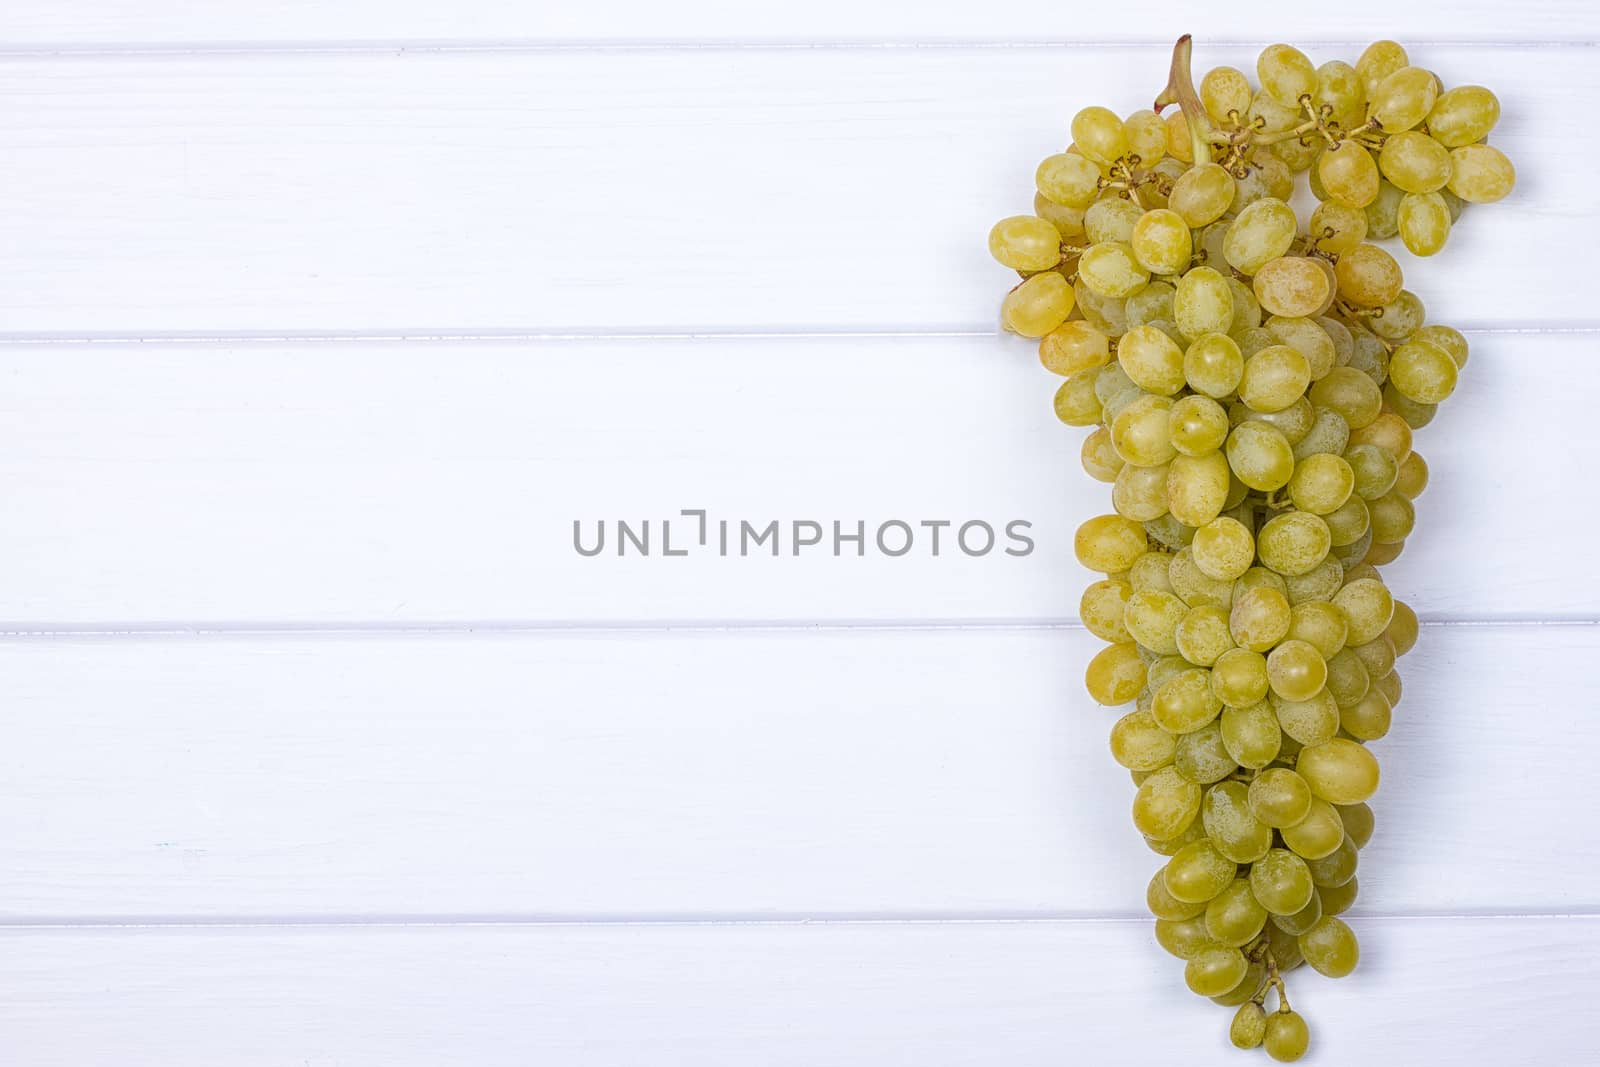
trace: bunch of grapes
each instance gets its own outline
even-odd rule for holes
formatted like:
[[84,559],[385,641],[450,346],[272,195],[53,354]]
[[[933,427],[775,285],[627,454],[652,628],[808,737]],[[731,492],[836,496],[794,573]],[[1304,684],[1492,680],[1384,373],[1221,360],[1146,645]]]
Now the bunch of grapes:
[[[1401,554],[1429,473],[1412,439],[1454,389],[1469,356],[1466,338],[1449,326],[1428,323],[1394,256],[1373,242],[1396,235],[1417,256],[1437,252],[1464,205],[1502,199],[1515,181],[1510,161],[1484,140],[1499,115],[1495,96],[1477,85],[1447,90],[1392,41],[1372,44],[1354,66],[1334,60],[1319,67],[1289,45],[1271,45],[1258,60],[1259,90],[1237,69],[1212,69],[1194,90],[1185,36],[1156,107],[1126,116],[1091,106],[1072,120],[1073,145],[1039,164],[1034,214],[1003,219],[989,234],[994,257],[1024,277],[1001,304],[1005,328],[1038,341],[1043,366],[1064,377],[1054,408],[1065,424],[1093,428],[1082,444],[1083,467],[1112,486],[1113,513],[1087,520],[1075,535],[1077,559],[1106,576],[1085,589],[1079,611],[1086,628],[1109,644],[1087,666],[1086,688],[1101,705],[1134,705],[1111,728],[1111,753],[1136,783],[1132,820],[1152,850],[1167,858],[1146,891],[1158,943],[1183,961],[1190,989],[1236,1010],[1230,1039],[1288,1062],[1304,1054],[1310,1033],[1289,1003],[1283,976],[1303,963],[1332,978],[1352,973],[1360,950],[1343,914],[1356,899],[1358,851],[1371,837],[1379,767],[1367,744],[1385,736],[1402,689],[1394,664],[1418,639],[1417,616],[1393,597],[1376,570]],[[1309,170],[1318,205],[1303,225],[1290,205],[1297,172]]]

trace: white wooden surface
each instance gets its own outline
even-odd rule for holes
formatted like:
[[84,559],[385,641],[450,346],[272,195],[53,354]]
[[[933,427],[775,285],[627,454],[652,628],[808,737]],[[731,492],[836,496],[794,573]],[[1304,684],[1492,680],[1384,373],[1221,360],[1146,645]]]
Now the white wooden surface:
[[[1078,691],[1090,641],[1078,628],[1070,530],[1106,497],[1077,470],[1078,433],[1060,428],[1029,345],[993,335],[1002,274],[982,252],[991,218],[1025,208],[1031,172],[1081,102],[1137,107],[1156,89],[1179,4],[1073,11],[1046,4],[843,4],[220,3],[13,0],[0,14],[0,630],[0,850],[0,1062],[25,1064],[1054,1064],[1075,1053],[1106,1063],[1231,1063],[1222,1014],[1190,998],[1136,916],[1155,858],[1125,823],[1131,786],[1104,752],[1109,716]],[[1460,394],[1418,440],[1435,476],[1395,585],[1429,622],[1405,672],[1355,918],[1366,956],[1355,978],[1296,983],[1325,1062],[1585,1062],[1596,1045],[1596,805],[1581,755],[1594,749],[1600,587],[1588,562],[1599,317],[1585,294],[1593,154],[1570,118],[1595,91],[1592,5],[1347,5],[1338,37],[1397,35],[1448,80],[1492,84],[1522,182],[1512,201],[1469,214],[1442,258],[1412,273],[1434,316],[1468,327],[1474,356]],[[688,507],[735,519],[1027,518],[1039,548],[1025,559],[577,559],[571,520],[662,518]],[[1244,3],[1207,12],[1200,62],[1248,62],[1255,42],[1330,38],[1320,13]]]

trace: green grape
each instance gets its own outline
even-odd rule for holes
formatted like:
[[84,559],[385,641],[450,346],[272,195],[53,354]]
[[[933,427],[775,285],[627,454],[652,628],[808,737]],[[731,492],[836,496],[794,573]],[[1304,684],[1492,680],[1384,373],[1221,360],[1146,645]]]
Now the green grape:
[[1003,298],[1001,315],[1004,328],[1025,337],[1039,338],[1061,325],[1072,311],[1074,304],[1073,289],[1064,276],[1051,270],[1031,276],[1020,283]]
[[[1328,660],[1328,672],[1327,689],[1341,710],[1356,704],[1364,698],[1370,689],[1370,675],[1360,657],[1353,651],[1347,648],[1342,648]],[[1325,606],[1343,622],[1342,614],[1330,604]],[[1303,738],[1299,738],[1304,743],[1310,743]]]
[[1379,782],[1379,768],[1376,760],[1366,748],[1356,742],[1340,738],[1335,738],[1320,744],[1306,747],[1300,753],[1296,763],[1296,772],[1315,795],[1332,803],[1346,805],[1366,801],[1377,790]]
[[1270,921],[1264,931],[1269,948],[1277,964],[1280,973],[1291,971],[1299,967],[1303,962],[1296,936],[1289,934],[1282,930],[1274,923]]
[[1166,888],[1163,868],[1155,873],[1148,884],[1146,898],[1148,908],[1157,919],[1172,922],[1180,922],[1204,915],[1207,907],[1206,902],[1186,902],[1175,899]]
[[1203,573],[1193,561],[1191,548],[1186,547],[1175,554],[1169,569],[1174,591],[1187,603],[1194,606],[1215,604],[1228,608],[1233,604],[1233,583],[1210,578]]
[[1157,519],[1168,512],[1166,486],[1168,474],[1168,466],[1144,467],[1126,464],[1115,479],[1112,497],[1114,509],[1120,515],[1142,522]]
[[1449,354],[1459,369],[1463,369],[1467,363],[1469,354],[1468,342],[1460,332],[1451,327],[1437,324],[1424,325],[1415,335],[1415,339],[1435,344]]
[[1172,299],[1175,289],[1168,282],[1154,281],[1129,296],[1123,301],[1124,313],[1128,329],[1143,326],[1152,326],[1172,319]]
[[1369,225],[1367,211],[1352,207],[1337,200],[1328,200],[1318,205],[1313,211],[1307,228],[1309,233],[1314,239],[1317,250],[1327,254],[1341,255],[1350,251],[1366,239]]
[[1135,771],[1154,771],[1173,762],[1177,744],[1176,738],[1161,728],[1150,712],[1136,710],[1125,715],[1113,725],[1110,736],[1110,746],[1113,757],[1120,765]]
[[1147,325],[1130,328],[1118,342],[1117,359],[1130,380],[1142,389],[1164,397],[1177,392],[1186,384],[1182,368],[1184,355],[1183,350],[1169,337],[1154,326]]
[[1378,122],[1383,130],[1390,135],[1416,127],[1428,114],[1434,105],[1438,95],[1434,77],[1429,71],[1414,67],[1404,67],[1386,76],[1370,94],[1371,117]]
[[1252,780],[1248,788],[1248,797],[1251,813],[1263,823],[1274,828],[1279,828],[1300,822],[1310,813],[1313,797],[1310,786],[1296,771],[1285,768],[1268,768]]
[[1384,402],[1386,406],[1400,416],[1414,429],[1419,429],[1430,423],[1436,413],[1437,405],[1417,402],[1403,395],[1392,384],[1386,382],[1384,390]]
[[[1157,941],[1163,949],[1177,958],[1187,960],[1206,947],[1215,945],[1205,927],[1203,911],[1192,918],[1180,920],[1157,919],[1154,926]],[[1158,872],[1157,878],[1162,877],[1162,873]]]
[[1232,292],[1224,275],[1209,267],[1199,266],[1189,271],[1178,281],[1174,298],[1174,314],[1177,327],[1183,335],[1189,338],[1197,338],[1207,334],[1224,332],[1229,328],[1234,314]]
[[1085,437],[1081,450],[1081,464],[1086,473],[1100,482],[1113,482],[1125,463],[1116,453],[1111,441],[1109,429],[1102,426],[1097,428]]
[[1142,555],[1132,564],[1127,573],[1127,580],[1134,590],[1153,588],[1173,592],[1169,570],[1172,559],[1171,554],[1160,551],[1148,551]]
[[1375,821],[1372,809],[1365,802],[1351,805],[1336,805],[1344,825],[1346,835],[1358,849],[1364,848],[1371,838],[1374,831]]
[[1199,88],[1199,95],[1203,106],[1212,123],[1219,127],[1225,128],[1242,126],[1249,118],[1252,90],[1249,80],[1243,72],[1231,67],[1218,67],[1207,72],[1202,79]]
[[1146,549],[1146,535],[1138,524],[1117,515],[1103,515],[1086,520],[1076,531],[1074,545],[1076,557],[1085,568],[1107,574],[1125,572]]
[[1166,151],[1167,130],[1165,120],[1153,110],[1141,109],[1130,114],[1124,120],[1124,127],[1129,141],[1130,157],[1133,161],[1145,167],[1151,167],[1162,159]]
[[1380,40],[1368,46],[1357,61],[1356,69],[1362,78],[1368,100],[1374,95],[1385,77],[1392,73],[1409,65],[1409,60],[1403,47],[1392,40]]
[[1339,729],[1339,707],[1330,694],[1323,690],[1304,700],[1287,700],[1274,693],[1270,699],[1283,733],[1300,745],[1314,745],[1333,738]]
[[1392,720],[1392,710],[1388,700],[1379,689],[1372,688],[1350,705],[1342,705],[1340,709],[1340,727],[1346,733],[1360,741],[1370,741],[1380,739],[1388,733]]
[[1344,649],[1348,633],[1348,626],[1341,612],[1329,602],[1310,601],[1292,605],[1290,626],[1287,637],[1309,643],[1328,662],[1330,689],[1333,681],[1333,659]]
[[1088,426],[1097,423],[1102,415],[1102,406],[1095,392],[1096,371],[1086,371],[1067,378],[1056,392],[1053,403],[1055,413],[1062,422],[1072,426]]
[[1370,503],[1371,525],[1375,544],[1402,544],[1415,526],[1415,512],[1411,501],[1401,494],[1392,491]]
[[1173,403],[1169,397],[1147,394],[1132,401],[1122,408],[1110,423],[1113,447],[1126,462],[1139,466],[1158,466],[1172,460],[1177,454],[1170,437],[1170,415]]
[[1185,525],[1171,514],[1166,514],[1155,520],[1147,521],[1143,525],[1148,535],[1164,549],[1175,551],[1185,547],[1192,539],[1193,529]]
[[1498,121],[1500,110],[1499,101],[1491,91],[1480,86],[1458,86],[1439,95],[1427,117],[1428,134],[1446,149],[1462,147],[1483,140]]
[[1351,64],[1335,60],[1323,64],[1317,68],[1317,85],[1316,98],[1318,102],[1332,109],[1334,121],[1347,129],[1359,125],[1366,109],[1366,87],[1361,74]]
[[1340,508],[1324,517],[1328,525],[1330,534],[1330,542],[1335,550],[1354,544],[1367,533],[1370,523],[1370,513],[1366,503],[1359,495],[1352,495]]
[[1084,235],[1083,221],[1084,209],[1056,203],[1048,199],[1042,194],[1034,194],[1034,213],[1050,222],[1055,226],[1063,241],[1077,243]]
[[1090,246],[1081,256],[1078,266],[1079,279],[1092,291],[1100,296],[1122,300],[1147,283],[1150,278],[1149,272],[1139,264],[1130,245],[1123,242],[1103,242]]
[[1262,1006],[1253,1000],[1240,1005],[1230,1025],[1229,1036],[1231,1043],[1237,1048],[1247,1050],[1257,1048],[1263,1043],[1267,1024],[1267,1015]]
[[1126,329],[1124,298],[1104,296],[1096,292],[1080,277],[1073,285],[1078,310],[1091,325],[1113,337],[1120,336]]
[[1255,201],[1244,208],[1226,228],[1223,247],[1225,262],[1242,273],[1250,276],[1269,262],[1285,255],[1293,243],[1299,227],[1293,209],[1282,200],[1269,197]]
[[1177,654],[1176,628],[1189,609],[1182,599],[1171,593],[1153,589],[1144,589],[1131,594],[1124,608],[1123,622],[1130,635],[1140,644],[1164,656]]
[[1452,172],[1448,185],[1449,191],[1468,203],[1487,203],[1500,200],[1510,193],[1515,183],[1515,170],[1508,158],[1496,148],[1487,144],[1470,144],[1450,150]]
[[1294,465],[1293,446],[1283,433],[1269,424],[1252,420],[1240,424],[1231,432],[1225,446],[1226,461],[1240,481],[1249,487],[1264,492],[1282,488],[1292,476]]
[[1218,516],[1226,504],[1230,481],[1228,463],[1220,452],[1214,451],[1197,456],[1178,455],[1170,464],[1167,485],[1168,505],[1174,517],[1187,526],[1197,529],[1204,526]]
[[1246,360],[1239,390],[1240,399],[1254,411],[1268,413],[1281,411],[1295,403],[1305,391],[1310,381],[1310,368],[1304,356],[1289,345],[1274,345],[1260,351]]
[[1168,202],[1169,208],[1177,212],[1191,228],[1196,229],[1215,221],[1225,213],[1231,204],[1234,193],[1234,180],[1227,170],[1214,163],[1203,163],[1187,171],[1174,183]]
[[1441,193],[1431,192],[1424,194],[1409,194],[1401,200],[1396,217],[1398,231],[1407,249],[1417,256],[1430,256],[1436,254],[1447,241],[1452,225],[1448,206]]
[[1177,738],[1174,766],[1188,779],[1202,785],[1212,785],[1238,770],[1238,765],[1228,753],[1222,740],[1220,726],[1215,719],[1196,730]]
[[1367,329],[1352,330],[1353,351],[1348,366],[1367,375],[1377,384],[1381,386],[1387,375],[1388,352],[1383,342]]
[[1371,678],[1380,678],[1389,674],[1394,668],[1398,653],[1392,641],[1386,636],[1387,628],[1371,641],[1351,646],[1351,651],[1360,659]]
[[1123,642],[1131,639],[1123,622],[1124,606],[1134,590],[1127,581],[1112,579],[1103,579],[1089,584],[1080,598],[1079,615],[1088,630],[1096,636],[1108,642]]
[[1387,138],[1379,155],[1379,164],[1383,177],[1406,193],[1417,194],[1433,193],[1445,187],[1451,175],[1451,159],[1449,150],[1427,134],[1408,130]]
[[1142,834],[1158,840],[1166,840],[1176,837],[1193,823],[1198,813],[1202,797],[1202,787],[1184,778],[1172,765],[1156,769],[1138,788],[1133,804],[1133,822]]
[[[1213,662],[1210,683],[1213,691],[1228,709],[1243,709],[1266,699],[1269,687],[1266,659],[1259,652],[1235,647],[1224,652]],[[1270,749],[1266,759],[1256,765],[1264,765],[1277,752],[1278,744],[1277,728],[1275,724],[1270,736]],[[1222,727],[1226,743],[1228,734],[1228,710],[1222,711]],[[1239,750],[1230,744],[1229,751],[1238,760]],[[1267,745],[1267,737],[1261,736],[1261,747]],[[1248,748],[1244,751],[1259,751],[1259,748]]]
[[1257,74],[1263,90],[1282,107],[1299,110],[1302,97],[1311,97],[1317,89],[1317,70],[1303,53],[1287,44],[1273,44],[1262,50],[1257,61]]
[[1387,627],[1393,615],[1394,603],[1392,596],[1381,581],[1374,579],[1359,579],[1350,582],[1333,596],[1333,603],[1345,614],[1349,629],[1348,641],[1352,646],[1364,644],[1379,637]]
[[[1330,333],[1318,320],[1301,317],[1276,316],[1267,321],[1266,328],[1275,338],[1299,352],[1306,360],[1312,381],[1328,375],[1335,365],[1338,351],[1334,339]],[[1338,329],[1343,330],[1342,326],[1335,325]]]
[[1288,595],[1287,580],[1280,574],[1258,565],[1250,568],[1236,580],[1235,585],[1238,592],[1256,588],[1269,588],[1282,595],[1287,599]]
[[1428,341],[1412,340],[1402,345],[1391,354],[1389,366],[1389,383],[1404,396],[1419,403],[1437,404],[1447,398],[1455,388],[1458,372],[1456,363],[1445,350]]
[[1179,652],[1185,659],[1202,667],[1210,667],[1225,653],[1234,648],[1228,625],[1228,613],[1218,605],[1203,605],[1190,609],[1178,625],[1175,635]]
[[1358,851],[1354,843],[1345,839],[1334,852],[1323,858],[1306,862],[1313,880],[1318,887],[1332,887],[1336,888],[1345,884],[1355,877],[1359,861]]
[[[1184,830],[1174,837],[1165,839],[1154,838],[1147,835],[1141,834],[1147,846],[1155,853],[1169,858],[1182,848],[1205,837],[1204,829],[1199,819],[1193,819]],[[1141,786],[1154,772],[1131,772],[1135,779],[1135,786]],[[1142,774],[1144,779],[1138,778]]]
[[1315,890],[1306,906],[1292,915],[1274,915],[1271,921],[1274,926],[1285,933],[1297,936],[1315,925],[1322,917],[1320,899]]
[[1299,510],[1322,516],[1337,510],[1351,495],[1354,489],[1354,475],[1348,463],[1338,455],[1319,453],[1308,456],[1297,464],[1288,486],[1291,501]]
[[1143,214],[1143,208],[1131,201],[1109,191],[1087,209],[1084,219],[1086,235],[1090,243],[1130,242],[1135,226]]
[[[1341,414],[1329,407],[1315,407],[1313,425],[1301,441],[1293,445],[1293,457],[1298,463],[1315,454],[1323,453],[1339,456],[1345,451],[1350,433],[1349,424]],[[1334,368],[1340,370],[1347,368]]]
[[[1267,657],[1269,684],[1274,694],[1287,702],[1309,701],[1324,689],[1327,673],[1326,662],[1313,646],[1304,641],[1287,639],[1271,650]],[[1286,732],[1304,742],[1288,722],[1282,722]]]
[[1094,656],[1086,667],[1085,680],[1086,688],[1093,699],[1102,705],[1113,706],[1124,704],[1134,699],[1145,686],[1147,678],[1147,667],[1132,642],[1109,645]]
[[1236,342],[1222,333],[1209,333],[1201,336],[1191,343],[1184,355],[1183,369],[1186,381],[1195,391],[1215,399],[1226,397],[1236,389],[1243,375],[1244,359]]
[[1256,899],[1272,914],[1280,916],[1293,915],[1305,908],[1314,895],[1315,889],[1310,869],[1304,860],[1286,849],[1273,848],[1252,866],[1249,875],[1250,886]]
[[1300,441],[1310,431],[1315,419],[1315,408],[1306,397],[1302,396],[1289,406],[1277,412],[1262,412],[1253,410],[1241,403],[1230,409],[1230,421],[1264,423],[1278,429],[1291,447]]
[[1061,261],[1061,238],[1054,225],[1048,221],[1032,215],[1007,217],[994,225],[989,236],[989,248],[994,258],[1007,267],[1015,270],[1033,272],[1049,270]]
[[[1169,209],[1156,209],[1141,214],[1131,228],[1128,238],[1135,255],[1141,265],[1153,274],[1168,275],[1178,274],[1188,266],[1193,249],[1190,230],[1181,216]],[[1446,153],[1445,166],[1447,178],[1449,163]]]
[[1233,298],[1234,316],[1228,327],[1230,335],[1258,327],[1261,321],[1261,309],[1250,287],[1238,279],[1230,276],[1226,280]]
[[1222,707],[1221,702],[1210,689],[1208,670],[1195,668],[1182,671],[1169,679],[1155,691],[1151,710],[1158,723],[1170,732],[1180,734],[1196,731],[1218,716]]
[[1331,548],[1331,536],[1326,522],[1319,516],[1304,511],[1292,511],[1279,514],[1264,525],[1257,535],[1257,550],[1263,564],[1282,575],[1289,576],[1304,575],[1322,563]]
[[1317,894],[1321,902],[1323,916],[1333,916],[1343,914],[1353,905],[1357,897],[1359,885],[1358,879],[1353,878],[1342,886],[1334,887],[1318,887]]
[[1233,947],[1241,947],[1248,944],[1259,934],[1266,924],[1268,913],[1254,898],[1247,879],[1239,878],[1234,880],[1209,901],[1205,910],[1206,928],[1211,937],[1221,944]]
[[1074,117],[1071,124],[1073,142],[1085,157],[1103,166],[1108,166],[1129,152],[1128,135],[1122,120],[1113,112],[1103,107],[1090,107],[1080,110]]
[[1367,374],[1351,367],[1334,367],[1320,380],[1311,385],[1308,398],[1315,407],[1328,409],[1338,414],[1351,432],[1367,426],[1379,416],[1382,406],[1382,394],[1377,384]]
[[1375,420],[1359,430],[1351,433],[1350,445],[1374,444],[1384,449],[1400,463],[1410,455],[1413,438],[1412,428],[1394,412],[1383,412]]
[[1333,280],[1319,260],[1294,256],[1281,256],[1264,264],[1254,275],[1252,289],[1263,310],[1275,315],[1290,316],[1312,316],[1321,314],[1328,307],[1333,295]]
[[1236,863],[1244,864],[1253,863],[1267,853],[1273,842],[1273,830],[1256,818],[1249,810],[1247,788],[1237,781],[1222,781],[1207,791],[1202,806],[1202,824],[1207,838],[1220,855]]
[[1332,198],[1352,208],[1361,209],[1373,203],[1379,194],[1380,170],[1367,149],[1353,142],[1343,142],[1324,151],[1317,161],[1317,173],[1323,187]]
[[1055,203],[1082,209],[1089,208],[1098,194],[1101,175],[1098,167],[1084,156],[1070,153],[1060,153],[1048,157],[1041,162],[1036,171],[1036,186],[1040,195]]
[[1404,602],[1395,599],[1391,621],[1384,634],[1389,640],[1396,656],[1403,656],[1414,647],[1419,635],[1419,620],[1414,610]]
[[1163,875],[1167,890],[1175,899],[1189,903],[1210,901],[1233,881],[1237,868],[1235,863],[1221,854],[1209,841],[1196,841],[1182,848],[1169,860]]
[[1337,850],[1345,836],[1345,829],[1338,811],[1326,801],[1316,798],[1307,817],[1292,826],[1282,828],[1280,832],[1286,845],[1297,854],[1308,860],[1316,860],[1330,855]]
[[1109,338],[1085,321],[1073,320],[1064,323],[1041,338],[1039,350],[1041,364],[1052,373],[1067,376],[1106,365],[1110,358]]
[[1399,466],[1393,455],[1381,446],[1370,444],[1356,444],[1347,449],[1344,456],[1354,475],[1354,494],[1365,501],[1375,500],[1391,491],[1398,477]]
[[1331,600],[1344,582],[1344,569],[1338,560],[1330,558],[1325,560],[1315,568],[1303,575],[1292,575],[1285,578],[1287,589],[1286,596],[1291,606],[1306,602]]
[[1348,364],[1354,352],[1354,340],[1350,328],[1335,319],[1324,316],[1313,321],[1327,334],[1334,346],[1335,354],[1334,365],[1341,366]]
[[1174,447],[1183,455],[1198,456],[1215,452],[1223,446],[1230,428],[1226,410],[1214,400],[1206,396],[1190,395],[1177,400],[1171,411],[1169,435]]
[[1309,1046],[1309,1030],[1304,1020],[1297,1012],[1280,1010],[1269,1015],[1266,1022],[1264,1045],[1270,1057],[1280,1062],[1292,1062],[1302,1058]]
[[1394,237],[1398,232],[1398,210],[1400,202],[1406,194],[1391,183],[1382,180],[1376,199],[1363,210],[1367,226],[1366,238],[1374,240],[1382,240]]
[[1244,980],[1248,967],[1245,957],[1237,948],[1214,944],[1198,950],[1185,964],[1185,980],[1192,991],[1203,996],[1218,996],[1228,992]]
[[1384,306],[1396,298],[1403,288],[1403,276],[1398,264],[1389,253],[1375,245],[1364,243],[1341,257],[1335,268],[1339,296],[1355,306],[1374,308]]
[[1265,653],[1279,642],[1287,634],[1291,619],[1290,605],[1286,596],[1271,588],[1254,586],[1234,597],[1230,613],[1230,633],[1238,646],[1260,653]]
[[1223,515],[1198,528],[1191,547],[1194,563],[1209,577],[1221,580],[1235,580],[1251,568],[1255,552],[1255,541],[1248,528],[1235,519]]

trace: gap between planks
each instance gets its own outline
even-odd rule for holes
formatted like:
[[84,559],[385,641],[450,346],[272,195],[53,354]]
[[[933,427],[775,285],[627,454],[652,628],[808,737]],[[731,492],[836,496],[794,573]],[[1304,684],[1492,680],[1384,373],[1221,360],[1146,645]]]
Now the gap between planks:
[[[1135,50],[1171,48],[1171,36],[1113,39],[894,39],[860,40],[846,38],[794,41],[732,38],[724,40],[637,40],[429,39],[298,41],[266,43],[249,41],[125,44],[115,42],[9,45],[0,40],[0,60],[227,57],[272,56],[424,55],[492,53],[641,53],[766,51],[868,52],[878,51]],[[1406,42],[1413,48],[1504,49],[1596,48],[1600,40],[1502,39],[1487,40],[1436,38]],[[1316,48],[1363,47],[1370,42],[1336,38],[1303,40],[1302,45]],[[1270,38],[1206,40],[1207,47],[1258,47],[1271,43]]]
[[[525,620],[309,621],[258,622],[205,620],[179,624],[134,622],[53,626],[0,621],[0,641],[107,640],[176,640],[210,638],[371,638],[645,633],[725,635],[751,633],[808,634],[822,632],[986,632],[1077,631],[1085,628],[1075,617],[1031,619],[864,619],[808,620],[801,619]],[[1424,616],[1419,623],[1427,628],[1588,628],[1600,625],[1600,617],[1508,617]]]
[[[156,346],[315,345],[363,345],[367,344],[436,345],[523,343],[552,344],[578,344],[618,342],[817,341],[968,339],[996,339],[1006,336],[996,331],[953,324],[923,328],[889,326],[878,329],[724,329],[612,331],[579,329],[543,331],[482,329],[478,330],[435,330],[427,329],[323,331],[274,333],[270,331],[126,334],[108,332],[84,334],[36,333],[0,334],[0,347]],[[1553,327],[1514,323],[1460,326],[1462,333],[1481,336],[1514,335],[1583,336],[1600,334],[1600,322]]]

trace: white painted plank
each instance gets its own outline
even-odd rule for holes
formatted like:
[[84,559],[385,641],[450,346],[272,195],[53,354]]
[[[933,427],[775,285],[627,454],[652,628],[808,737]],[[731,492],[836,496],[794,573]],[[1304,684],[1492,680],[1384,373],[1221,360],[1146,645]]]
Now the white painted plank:
[[[860,327],[992,329],[1008,276],[985,252],[985,235],[995,218],[1030,209],[1036,161],[1064,144],[1072,110],[1089,102],[1144,107],[1164,80],[1161,48],[1126,49],[748,50],[668,52],[400,53],[9,61],[0,65],[0,133],[8,146],[0,170],[10,200],[0,227],[0,314],[9,333],[439,330],[598,331]],[[1600,73],[1588,48],[1436,47],[1418,53],[1450,82],[1488,81],[1506,103],[1500,142],[1520,165],[1524,183],[1509,201],[1469,213],[1443,259],[1417,271],[1415,287],[1440,318],[1466,324],[1595,322],[1593,310],[1570,294],[1586,265],[1573,235],[1594,221],[1589,145],[1571,135],[1570,104],[1600,92]],[[1200,62],[1250,61],[1240,48],[1205,48]]]
[[[1192,7],[1170,0],[1142,4],[1137,8],[1080,5],[1068,11],[1040,0],[1016,0],[979,6],[955,0],[885,0],[867,5],[830,0],[804,4],[753,4],[716,0],[697,0],[666,6],[641,0],[616,0],[587,4],[529,4],[506,0],[477,0],[445,6],[414,0],[348,0],[334,5],[307,0],[235,0],[223,5],[197,5],[180,0],[90,0],[64,4],[41,0],[14,0],[0,16],[0,44],[15,47],[253,43],[297,45],[318,41],[497,41],[626,43],[656,41],[871,42],[997,40],[1090,42],[1164,39],[1189,29],[1224,40],[1328,40],[1330,23],[1325,12],[1252,0],[1208,8],[1199,19]],[[1353,0],[1339,8],[1339,39],[1386,35],[1431,40],[1592,39],[1600,30],[1593,6],[1570,0],[1546,0],[1519,6],[1515,20],[1507,20],[1504,7],[1484,0],[1469,0],[1452,6],[1447,18],[1428,5],[1393,5],[1374,0]]]
[[[9,641],[0,645],[10,727],[0,755],[0,899],[11,918],[195,916],[593,916],[1135,914],[1158,858],[1142,846],[1127,820],[1134,787],[1105,751],[1113,711],[1089,705],[1079,679],[1096,642],[1082,631],[827,632]],[[1600,645],[1595,627],[1431,627],[1405,665],[1406,689],[1392,734],[1376,746],[1387,776],[1375,804],[1381,829],[1363,856],[1363,905],[1386,913],[1593,908],[1600,842],[1570,829],[1600,814],[1587,778],[1570,773],[1572,754],[1598,744],[1593,659]]]
[[[1089,923],[586,927],[6,930],[0,936],[0,1041],[12,1061],[37,1067],[328,1064],[559,1064],[563,1067],[802,1067],[913,1062],[934,1067],[1053,1067],[1075,1056],[1131,1067],[1167,1062],[1224,1067],[1244,1062],[1225,1037],[1229,1013],[1186,992],[1178,963],[1157,949],[1142,923]],[[1584,1009],[1600,992],[1593,957],[1600,948],[1600,924],[1592,919],[1357,919],[1364,950],[1361,968],[1338,982],[1301,970],[1288,975],[1291,1001],[1313,1027],[1313,1063],[1586,1063],[1600,1037],[1600,1015]]]
[[[464,345],[16,346],[0,348],[0,497],[7,501],[0,556],[12,562],[0,591],[0,619],[15,628],[156,625],[768,620],[1071,619],[1088,575],[1073,562],[1072,533],[1084,518],[1109,510],[1109,489],[1079,469],[1080,431],[1061,426],[1049,407],[1055,384],[1023,340],[981,337],[949,339],[809,339]],[[1425,615],[1455,619],[1600,615],[1600,577],[1550,549],[1549,530],[1526,520],[1556,500],[1574,501],[1568,523],[1582,523],[1586,499],[1571,492],[1572,471],[1600,465],[1600,441],[1580,433],[1597,380],[1593,335],[1476,335],[1474,357],[1458,394],[1418,439],[1434,475],[1419,503],[1419,530],[1390,579]],[[1016,518],[1031,522],[1032,554],[964,556],[947,528],[936,558],[926,521],[986,521],[999,531]],[[833,556],[832,521],[871,531],[894,519],[913,524],[918,539],[909,555]],[[782,556],[739,557],[739,522],[760,528],[783,522]],[[617,557],[616,519],[653,520],[652,557]],[[733,523],[728,557],[714,528],[703,549],[687,507]],[[591,548],[600,519],[610,522],[606,554],[584,559],[572,547],[575,518]],[[793,555],[794,520],[824,523],[824,544]],[[674,546],[690,556],[663,558],[660,522],[675,517]]]

